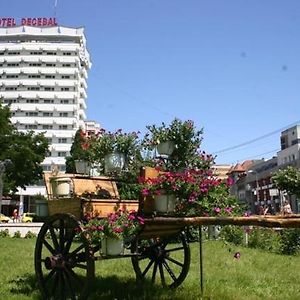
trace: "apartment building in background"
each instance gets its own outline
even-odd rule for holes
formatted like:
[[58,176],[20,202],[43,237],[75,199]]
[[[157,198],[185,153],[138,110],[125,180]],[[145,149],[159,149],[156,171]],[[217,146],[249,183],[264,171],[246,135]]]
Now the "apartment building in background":
[[[43,171],[50,171],[55,164],[61,172],[65,170],[65,157],[69,155],[74,135],[79,128],[85,129],[87,88],[88,71],[91,66],[90,56],[86,46],[86,40],[83,28],[72,28],[60,26],[45,27],[41,26],[13,26],[0,29],[0,100],[2,104],[9,105],[12,115],[11,121],[18,131],[32,130],[37,133],[44,132],[50,144],[50,155],[42,162]],[[20,196],[26,195],[45,194],[45,186],[36,186],[20,191]]]

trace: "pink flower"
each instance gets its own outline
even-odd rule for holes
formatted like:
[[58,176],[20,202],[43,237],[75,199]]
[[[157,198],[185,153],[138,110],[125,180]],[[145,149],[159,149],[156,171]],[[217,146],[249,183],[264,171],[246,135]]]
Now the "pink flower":
[[236,252],[234,255],[235,260],[236,259],[239,259],[241,255],[240,252]]
[[150,193],[149,189],[145,188],[143,188],[142,191],[142,195],[144,196],[148,196]]
[[219,207],[215,207],[214,210],[215,213],[218,214],[222,211],[221,210]]

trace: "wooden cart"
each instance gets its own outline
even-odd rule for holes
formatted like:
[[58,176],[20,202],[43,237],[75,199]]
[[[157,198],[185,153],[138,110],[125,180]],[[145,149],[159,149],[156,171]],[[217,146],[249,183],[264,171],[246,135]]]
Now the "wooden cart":
[[[175,288],[181,284],[188,274],[190,263],[190,249],[185,230],[190,226],[215,225],[255,225],[269,227],[300,227],[300,220],[297,216],[261,217],[257,216],[236,218],[232,217],[215,218],[211,217],[189,217],[184,218],[152,216],[145,219],[145,224],[140,234],[133,237],[128,245],[125,254],[114,256],[104,256],[99,253],[99,246],[94,246],[85,238],[77,239],[78,233],[83,231],[81,222],[82,214],[89,213],[93,215],[106,216],[108,212],[113,212],[115,204],[119,207],[147,211],[151,205],[144,198],[139,201],[119,200],[116,183],[109,178],[105,177],[90,178],[71,174],[59,176],[59,178],[66,178],[72,188],[72,195],[55,196],[50,176],[45,178],[49,199],[49,208],[50,216],[41,229],[38,236],[35,249],[35,270],[39,288],[44,299],[87,299],[90,285],[95,274],[95,262],[99,260],[126,257],[130,257],[138,281],[147,279],[154,283],[160,281],[164,287]],[[106,195],[109,195],[110,199],[98,199],[81,196],[87,192],[93,192],[99,188],[106,191]],[[201,279],[201,290],[202,288],[202,256],[200,251]],[[148,174],[144,176],[154,176],[152,173]]]

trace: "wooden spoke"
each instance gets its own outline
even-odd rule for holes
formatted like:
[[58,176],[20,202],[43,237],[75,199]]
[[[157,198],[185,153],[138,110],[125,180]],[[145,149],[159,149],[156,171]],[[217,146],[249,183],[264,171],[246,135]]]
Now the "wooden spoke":
[[77,263],[73,266],[79,268],[86,270],[87,270],[87,265],[83,264]]
[[163,267],[161,263],[159,263],[159,269],[161,280],[163,286],[166,286],[166,283],[164,274]]
[[174,248],[165,250],[166,252],[167,253],[181,250],[184,250],[184,247],[178,247]]
[[64,242],[65,244],[64,237],[65,233],[64,232],[65,230],[64,225],[64,221],[65,220],[61,219],[59,221],[59,246],[60,252],[61,254],[64,250]]
[[170,257],[165,257],[165,259],[170,261],[179,266],[182,267],[184,266],[184,264]]
[[53,256],[54,255],[56,254],[55,251],[51,245],[50,245],[44,238],[43,243],[45,246]]
[[72,285],[72,283],[69,277],[68,272],[67,273],[64,269],[63,273],[64,279],[66,283],[68,289],[70,293],[70,296],[72,300],[76,300],[76,295]]
[[175,275],[171,269],[170,268],[166,261],[165,262],[164,260],[163,265],[173,280],[176,281],[177,279]]
[[71,245],[72,245],[73,240],[75,236],[75,230],[73,230],[70,238],[68,239],[63,252],[65,255],[69,253]]
[[154,284],[157,271],[157,267],[158,263],[156,261],[154,264],[153,273],[152,271],[152,276],[151,280],[152,284]]
[[145,276],[153,264],[154,262],[154,260],[151,260],[148,264],[144,271],[143,270],[142,277],[144,277]]
[[70,255],[73,256],[74,255],[83,249],[84,249],[85,245],[83,244],[82,244],[81,245],[71,252]]
[[53,242],[54,248],[58,250],[59,248],[58,240],[57,239],[56,234],[53,227],[51,226],[49,229],[51,236]]
[[72,269],[66,268],[65,270],[69,277],[75,281],[77,285],[80,285],[78,286],[82,285],[82,282],[78,276]]
[[51,279],[54,275],[55,274],[55,270],[53,270],[55,269],[51,270],[51,272],[49,272],[47,276],[46,276],[44,280],[46,285],[48,281],[51,280]]

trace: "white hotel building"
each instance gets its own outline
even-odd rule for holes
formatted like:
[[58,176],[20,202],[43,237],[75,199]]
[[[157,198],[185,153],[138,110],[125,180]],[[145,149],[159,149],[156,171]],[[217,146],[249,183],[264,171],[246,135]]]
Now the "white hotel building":
[[[44,132],[50,144],[50,156],[45,159],[42,165],[45,171],[50,171],[53,165],[57,165],[61,171],[65,171],[65,158],[69,153],[75,133],[79,128],[84,128],[85,113],[86,107],[87,72],[91,66],[89,54],[86,48],[86,41],[83,28],[71,28],[59,26],[49,27],[18,26],[16,27],[0,28],[0,101],[5,105],[9,105],[12,113],[11,121],[19,131],[32,130],[36,132]],[[27,191],[29,194],[33,191]]]

